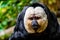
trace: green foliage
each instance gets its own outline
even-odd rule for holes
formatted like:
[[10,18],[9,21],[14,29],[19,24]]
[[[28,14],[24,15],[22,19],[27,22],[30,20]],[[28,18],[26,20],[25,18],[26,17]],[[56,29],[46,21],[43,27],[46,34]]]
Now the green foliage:
[[3,1],[5,0],[1,1],[0,2],[0,30],[3,30],[8,28],[16,24],[16,20],[18,13],[20,13],[24,6],[29,5],[27,4],[31,1],[29,0],[18,0],[20,1],[16,0],[11,0]]

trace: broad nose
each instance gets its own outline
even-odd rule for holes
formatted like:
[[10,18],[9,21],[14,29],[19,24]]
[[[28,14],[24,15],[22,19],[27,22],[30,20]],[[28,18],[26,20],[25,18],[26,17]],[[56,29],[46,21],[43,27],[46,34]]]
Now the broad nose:
[[39,29],[38,28],[38,24],[37,20],[32,20],[32,28],[35,30]]

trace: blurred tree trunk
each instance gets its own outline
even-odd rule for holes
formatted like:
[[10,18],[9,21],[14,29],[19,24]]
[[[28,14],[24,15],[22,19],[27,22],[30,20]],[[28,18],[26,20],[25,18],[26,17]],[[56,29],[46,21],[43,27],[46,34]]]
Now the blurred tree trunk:
[[60,0],[56,0],[57,6],[57,17],[60,17]]
[[59,6],[58,3],[59,5],[58,0],[40,0],[40,2],[41,2],[46,5],[47,5],[50,10],[51,11],[55,13],[57,16],[57,4],[60,8],[60,4]]

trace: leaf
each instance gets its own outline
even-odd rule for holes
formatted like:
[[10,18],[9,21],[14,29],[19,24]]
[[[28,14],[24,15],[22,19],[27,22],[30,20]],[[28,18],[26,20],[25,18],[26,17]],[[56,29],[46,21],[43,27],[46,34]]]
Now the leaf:
[[6,26],[7,25],[7,21],[4,20],[2,23],[3,26]]
[[52,1],[50,0],[49,1],[50,6],[52,3]]
[[3,28],[2,24],[0,22],[0,30],[4,29]]
[[7,8],[2,8],[2,13],[5,13],[7,10]]

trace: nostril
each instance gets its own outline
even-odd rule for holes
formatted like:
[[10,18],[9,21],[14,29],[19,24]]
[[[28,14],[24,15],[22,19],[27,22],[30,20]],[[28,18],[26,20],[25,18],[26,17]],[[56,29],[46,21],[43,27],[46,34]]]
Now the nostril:
[[37,26],[38,24],[36,20],[33,20],[32,22],[32,26]]

